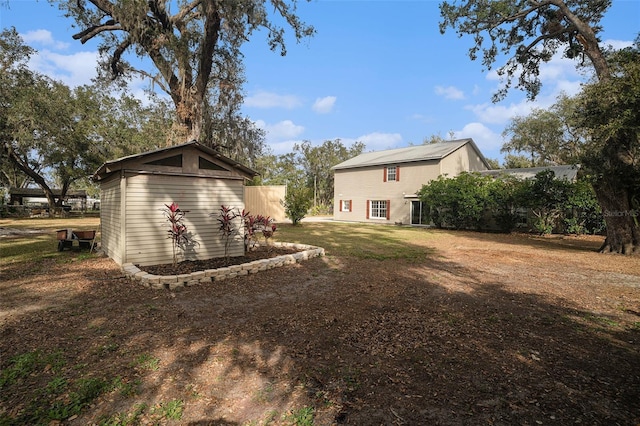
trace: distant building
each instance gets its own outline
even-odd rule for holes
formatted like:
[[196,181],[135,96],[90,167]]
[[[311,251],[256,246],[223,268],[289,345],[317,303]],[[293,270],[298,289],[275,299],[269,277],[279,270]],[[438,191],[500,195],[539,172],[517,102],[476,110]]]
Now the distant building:
[[480,171],[479,174],[488,175],[496,177],[502,175],[510,175],[522,179],[530,179],[535,177],[539,173],[546,170],[553,171],[557,179],[565,179],[571,182],[576,182],[579,169],[579,165],[562,165],[560,166],[547,166],[528,168],[504,169],[490,170]]

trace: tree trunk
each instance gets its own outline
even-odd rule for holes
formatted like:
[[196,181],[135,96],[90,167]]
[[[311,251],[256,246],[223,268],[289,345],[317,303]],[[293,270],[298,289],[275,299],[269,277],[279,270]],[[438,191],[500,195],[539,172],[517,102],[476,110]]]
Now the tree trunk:
[[640,254],[640,227],[637,225],[640,220],[640,211],[633,209],[629,189],[621,182],[617,182],[614,176],[606,176],[594,185],[595,191],[604,216],[607,232],[605,241],[600,249],[601,253]]
[[176,107],[178,124],[179,130],[176,135],[178,144],[194,140],[199,141],[201,136],[203,125],[203,112],[204,94],[196,93],[195,87],[184,90],[180,90],[181,93],[173,93],[172,97]]
[[[44,192],[48,202],[51,215],[55,214],[56,208],[56,201],[55,196],[52,190],[48,185],[43,177],[30,167],[27,162],[20,157],[9,143],[5,143],[5,148],[7,152],[9,160],[12,163],[19,169],[32,179]],[[61,193],[60,201],[64,196],[69,185],[66,185],[62,194]]]

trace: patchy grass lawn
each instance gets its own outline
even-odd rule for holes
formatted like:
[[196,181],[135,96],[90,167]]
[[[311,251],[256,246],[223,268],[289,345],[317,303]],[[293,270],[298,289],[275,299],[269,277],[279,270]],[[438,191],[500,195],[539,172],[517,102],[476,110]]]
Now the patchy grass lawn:
[[56,228],[96,229],[97,219],[84,219],[82,223],[53,220],[0,220],[0,228],[22,230],[0,236],[0,425],[24,424],[121,425],[150,424],[234,425],[427,424],[637,424],[640,420],[640,262],[638,258],[596,254],[600,237],[547,237],[439,231],[402,227],[310,222],[298,227],[281,225],[275,239],[325,247],[326,257],[221,282],[170,291],[149,290],[126,280],[112,260],[82,251],[56,252]]

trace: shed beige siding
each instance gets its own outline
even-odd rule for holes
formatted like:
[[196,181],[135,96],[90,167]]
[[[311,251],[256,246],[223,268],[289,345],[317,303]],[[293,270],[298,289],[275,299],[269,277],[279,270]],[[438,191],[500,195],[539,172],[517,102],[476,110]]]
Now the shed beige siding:
[[283,204],[286,193],[286,185],[276,185],[272,186],[244,186],[245,206],[246,210],[255,215],[259,214],[264,216],[268,216],[279,222],[284,220],[286,217]]
[[116,176],[107,182],[103,182],[101,186],[101,208],[100,212],[101,228],[101,248],[107,255],[119,264],[122,264],[121,235],[121,198],[120,181],[119,176]]
[[[168,223],[163,213],[163,208],[173,202],[178,203],[181,210],[187,211],[184,221],[191,237],[192,242],[185,251],[178,251],[178,260],[200,260],[225,256],[224,243],[218,231],[217,215],[221,205],[238,208],[241,212],[244,208],[243,197],[243,182],[239,179],[214,179],[190,176],[172,176],[141,174],[128,177],[126,191],[126,250],[124,262],[145,265],[171,263],[173,259],[172,242],[168,237]],[[240,256],[244,254],[244,240],[240,231],[235,237],[229,251],[229,256]],[[241,223],[238,217],[236,229],[241,229]]]

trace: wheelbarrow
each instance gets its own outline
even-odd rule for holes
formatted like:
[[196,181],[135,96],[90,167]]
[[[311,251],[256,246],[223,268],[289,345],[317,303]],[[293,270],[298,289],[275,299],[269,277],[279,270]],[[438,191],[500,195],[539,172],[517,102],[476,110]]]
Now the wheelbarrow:
[[74,246],[74,242],[78,241],[77,247],[80,249],[88,249],[92,251],[95,245],[95,238],[96,230],[84,231],[68,229],[64,229],[62,230],[57,230],[58,247],[58,251],[62,251],[66,248],[72,249]]

